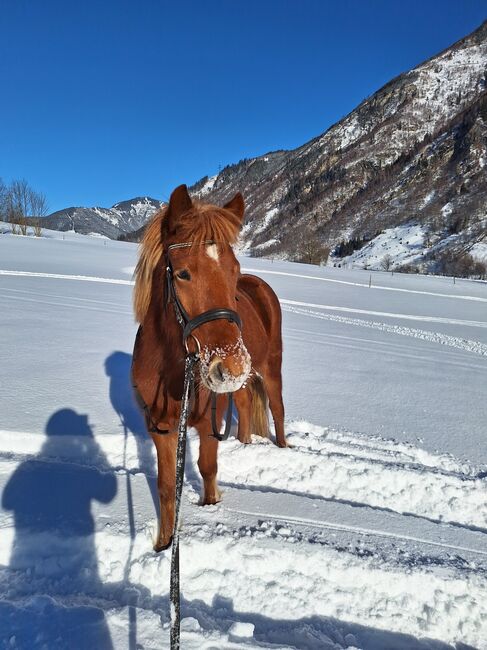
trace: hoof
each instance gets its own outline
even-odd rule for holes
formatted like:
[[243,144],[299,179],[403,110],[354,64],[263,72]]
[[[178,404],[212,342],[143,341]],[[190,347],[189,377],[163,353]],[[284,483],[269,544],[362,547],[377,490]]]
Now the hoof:
[[287,448],[291,449],[295,447],[286,441],[282,442],[280,442],[276,441],[276,446],[278,446],[280,448]]
[[158,543],[154,545],[154,551],[157,553],[161,553],[159,552],[169,549],[172,544],[173,538],[171,537],[168,542],[169,543],[164,544]]
[[215,505],[220,502],[221,502],[222,498],[221,494],[219,493],[215,496],[209,497],[205,497],[203,500],[201,504],[202,506],[211,505]]
[[251,444],[252,442],[251,436],[249,435],[250,436],[242,437],[243,438],[238,437],[239,442],[242,444]]

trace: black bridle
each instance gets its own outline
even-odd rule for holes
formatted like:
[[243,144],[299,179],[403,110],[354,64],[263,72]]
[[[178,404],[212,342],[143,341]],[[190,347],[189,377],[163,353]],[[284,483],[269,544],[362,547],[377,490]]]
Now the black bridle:
[[[192,338],[196,346],[195,355],[199,361],[201,349],[199,341],[193,332],[203,324],[217,320],[224,320],[235,323],[241,331],[242,325],[240,316],[236,311],[226,308],[216,308],[208,310],[192,318],[188,314],[178,297],[174,281],[174,275],[170,255],[170,251],[175,249],[188,248],[194,245],[193,241],[169,245],[166,255],[166,304],[173,302],[176,318],[182,329],[183,346],[189,356],[188,339]],[[233,408],[233,396],[232,392],[227,393],[228,403],[225,418],[225,428],[224,433],[220,434],[216,416],[217,404],[217,393],[211,390],[211,420],[213,436],[221,441],[227,439],[230,433]],[[212,245],[216,243],[211,239],[201,243],[205,245]]]

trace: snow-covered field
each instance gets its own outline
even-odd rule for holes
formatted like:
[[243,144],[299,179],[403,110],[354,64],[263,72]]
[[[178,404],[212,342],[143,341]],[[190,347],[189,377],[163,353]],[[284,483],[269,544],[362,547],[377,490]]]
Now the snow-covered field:
[[[288,435],[294,448],[282,450],[265,441],[245,447],[233,439],[220,445],[219,474],[223,503],[203,508],[198,505],[197,439],[192,432],[187,460],[181,549],[184,649],[274,648],[395,650],[487,647],[487,287],[485,283],[382,273],[365,272],[241,258],[242,268],[261,274],[277,291],[284,311],[284,385]],[[131,272],[136,262],[136,246],[72,234],[46,233],[43,238],[0,235],[1,412],[0,419],[0,649],[168,648],[169,553],[153,554],[152,543],[156,521],[154,453],[131,399],[128,375],[135,329],[131,309]]]

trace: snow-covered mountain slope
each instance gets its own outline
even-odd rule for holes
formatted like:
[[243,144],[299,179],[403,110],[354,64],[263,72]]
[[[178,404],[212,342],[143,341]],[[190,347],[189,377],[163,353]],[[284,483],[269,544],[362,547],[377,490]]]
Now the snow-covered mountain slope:
[[412,265],[420,260],[427,249],[427,234],[423,226],[415,224],[404,224],[404,225],[386,229],[361,248],[347,256],[343,256],[339,263],[344,266],[377,270],[390,270],[395,266]]
[[116,239],[123,234],[133,232],[145,224],[162,205],[160,201],[147,197],[139,197],[118,203],[109,208],[93,207],[94,208],[75,207],[67,208],[53,213],[41,221],[43,228],[64,231],[71,230],[83,234],[95,233],[106,236],[112,239]]
[[[368,98],[346,117],[310,142],[293,151],[280,151],[240,162],[225,168],[215,177],[202,179],[192,189],[195,195],[220,204],[239,190],[244,194],[247,204],[246,247],[258,255],[319,262],[326,257],[325,249],[333,249],[342,241],[357,238],[373,239],[380,231],[408,224],[421,226],[428,235],[423,255],[412,260],[412,266],[421,270],[444,270],[450,255],[466,254],[479,242],[485,245],[487,229],[487,82],[486,73],[487,47],[487,22],[472,34],[426,62],[396,78]],[[400,265],[403,259],[399,255],[393,261]]]
[[[219,447],[219,477],[224,501],[212,507],[199,507],[198,439],[191,431],[186,467],[182,540],[183,649],[235,648],[417,650],[487,649],[487,447],[485,443],[487,366],[487,284],[460,280],[309,266],[241,257],[242,268],[260,274],[277,290],[283,308],[284,382],[287,433],[293,448],[282,450],[261,439],[246,447],[233,438]],[[0,235],[0,295],[2,411],[0,417],[0,648],[71,648],[168,648],[169,554],[152,552],[156,513],[155,457],[131,398],[128,375],[135,329],[130,306],[135,245],[72,234],[47,233],[43,238]]]

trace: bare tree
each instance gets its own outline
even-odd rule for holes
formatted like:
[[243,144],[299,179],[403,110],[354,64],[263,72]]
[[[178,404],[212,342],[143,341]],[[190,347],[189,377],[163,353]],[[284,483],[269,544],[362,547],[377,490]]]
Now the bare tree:
[[27,235],[27,224],[26,217],[29,211],[30,195],[30,188],[26,180],[13,180],[8,189],[7,208],[8,221],[12,224],[12,233]]
[[299,246],[297,253],[297,261],[311,264],[320,265],[325,264],[328,260],[331,248],[327,245],[322,244],[316,236],[309,234],[304,236]]
[[40,222],[40,220],[35,220],[32,225],[34,235],[39,238],[42,234],[42,226]]
[[31,189],[29,198],[30,202],[30,216],[38,218],[41,218],[46,216],[48,212],[48,205],[47,200],[44,194]]
[[[15,234],[21,234],[26,235],[28,227],[28,217],[42,218],[48,213],[48,206],[46,198],[42,193],[37,192],[31,188],[25,179],[12,181],[6,192],[5,209],[7,219],[12,225],[12,232]],[[41,236],[40,222],[34,224],[36,236]]]
[[2,178],[0,178],[0,221],[7,221],[7,207],[8,187],[4,182]]
[[20,214],[23,216],[27,216],[30,204],[30,187],[25,179],[13,180],[8,189],[8,203],[11,214]]
[[386,254],[382,259],[380,265],[381,263],[381,267],[384,271],[388,271],[392,268],[393,262],[393,261],[392,257],[388,254]]
[[46,217],[48,210],[48,206],[46,198],[44,194],[31,190],[30,193],[30,210],[32,217],[35,217],[36,219],[33,223],[33,232],[36,237],[40,237],[42,233],[41,221],[42,217]]

